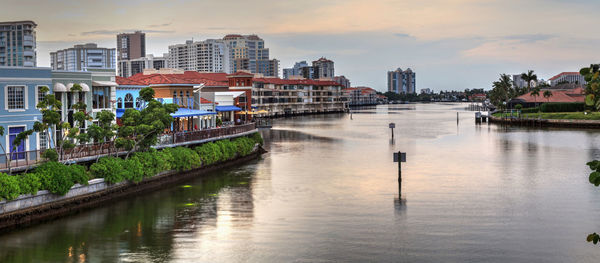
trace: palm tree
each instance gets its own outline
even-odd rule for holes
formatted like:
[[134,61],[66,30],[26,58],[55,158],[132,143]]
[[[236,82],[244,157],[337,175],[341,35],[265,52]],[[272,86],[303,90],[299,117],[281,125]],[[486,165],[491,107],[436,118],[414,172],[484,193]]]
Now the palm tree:
[[529,92],[531,89],[531,81],[536,81],[537,83],[537,75],[533,73],[535,72],[532,70],[528,70],[528,72],[526,73],[522,73],[521,75],[521,79],[527,82],[527,90],[522,94]]
[[498,104],[502,98],[507,105],[509,101],[514,95],[514,90],[512,85],[512,81],[510,76],[506,74],[501,74],[499,80],[492,83],[494,88],[492,91],[497,100]]
[[536,98],[540,96],[540,89],[539,87],[535,87],[531,92],[531,96],[535,97],[534,98],[534,105],[538,103],[537,102]]
[[552,92],[549,90],[545,90],[543,93],[543,95],[547,100],[549,103],[549,98],[553,96]]

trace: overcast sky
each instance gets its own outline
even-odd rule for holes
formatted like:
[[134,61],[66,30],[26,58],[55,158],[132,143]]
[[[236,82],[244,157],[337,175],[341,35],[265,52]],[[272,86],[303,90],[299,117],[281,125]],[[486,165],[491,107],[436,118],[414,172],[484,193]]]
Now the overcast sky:
[[346,75],[354,86],[369,86],[382,91],[386,89],[386,72],[399,67],[403,69],[410,67],[417,73],[417,89],[430,88],[437,91],[441,90],[483,88],[488,89],[500,73],[517,74],[533,68],[541,78],[547,79],[561,71],[577,71],[583,66],[600,62],[600,33],[596,25],[600,1],[574,0],[569,1],[551,0],[375,0],[361,1],[349,0],[253,1],[213,0],[192,1],[184,0],[157,1],[123,0],[118,1],[56,0],[33,1],[25,0],[0,0],[0,20],[34,20],[37,24],[37,40],[38,66],[49,66],[49,52],[82,43],[93,42],[103,47],[116,47],[116,33],[142,30],[146,32],[147,54],[160,55],[167,52],[168,45],[182,43],[187,39],[220,38],[229,33],[256,34],[263,38],[272,58],[280,59],[280,68],[291,67],[295,61],[306,60],[311,61],[323,56],[335,61],[335,75]]

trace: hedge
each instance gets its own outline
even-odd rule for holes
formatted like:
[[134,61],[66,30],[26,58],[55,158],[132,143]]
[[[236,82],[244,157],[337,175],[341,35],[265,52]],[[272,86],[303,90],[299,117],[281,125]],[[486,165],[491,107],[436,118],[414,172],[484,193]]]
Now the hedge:
[[184,171],[225,161],[250,154],[256,144],[263,145],[263,139],[259,133],[255,133],[247,137],[241,137],[229,140],[205,143],[192,149],[185,147],[168,148],[161,151],[153,149],[146,152],[136,152],[127,160],[116,157],[101,157],[98,162],[91,165],[88,170],[84,165],[67,165],[53,161],[46,162],[36,168],[32,172],[21,175],[8,175],[0,172],[0,199],[12,200],[22,194],[35,194],[40,190],[44,189],[59,195],[65,195],[76,183],[87,185],[90,178],[104,178],[107,183],[118,183],[126,180],[136,183],[164,171],[173,170]]
[[540,108],[539,107],[536,107],[532,108],[525,108],[521,110],[521,113],[536,113],[540,112]]
[[576,102],[572,103],[543,103],[540,108],[542,112],[579,112],[584,111],[584,103],[581,103]]

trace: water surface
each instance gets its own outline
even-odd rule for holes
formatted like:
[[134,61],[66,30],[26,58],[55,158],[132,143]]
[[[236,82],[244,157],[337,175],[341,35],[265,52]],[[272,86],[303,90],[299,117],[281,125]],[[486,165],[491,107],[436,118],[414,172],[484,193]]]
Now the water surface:
[[[253,262],[513,262],[592,262],[600,256],[600,249],[586,242],[586,234],[600,230],[600,190],[587,182],[588,169],[585,162],[600,157],[600,132],[590,130],[533,129],[474,124],[474,113],[464,111],[461,104],[418,104],[414,105],[385,105],[357,110],[351,114],[319,115],[276,120],[273,129],[263,132],[268,154],[244,166],[225,170],[152,193],[118,201],[106,206],[0,236],[0,262]],[[402,164],[402,197],[398,198],[397,165],[392,162],[392,153],[400,150],[407,153],[407,163]],[[395,142],[390,141],[389,122],[396,122]],[[457,126],[456,112],[461,117]]]

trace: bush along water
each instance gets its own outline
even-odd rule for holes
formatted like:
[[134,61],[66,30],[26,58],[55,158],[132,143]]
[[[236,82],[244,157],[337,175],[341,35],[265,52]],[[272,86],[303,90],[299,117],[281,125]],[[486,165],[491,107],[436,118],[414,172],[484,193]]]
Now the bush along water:
[[40,190],[47,190],[53,194],[64,195],[76,184],[87,185],[89,180],[93,178],[103,178],[107,182],[111,184],[127,181],[138,183],[145,179],[156,175],[162,172],[171,170],[184,171],[215,164],[251,154],[257,144],[263,146],[263,139],[259,133],[255,133],[247,137],[240,137],[233,139],[205,143],[192,149],[185,147],[168,148],[161,150],[151,149],[147,151],[134,153],[127,159],[116,157],[102,157],[88,168],[81,165],[67,165],[54,161],[50,161],[42,164],[29,173],[20,175],[8,175],[0,172],[0,199],[12,200],[23,194],[35,194]]

